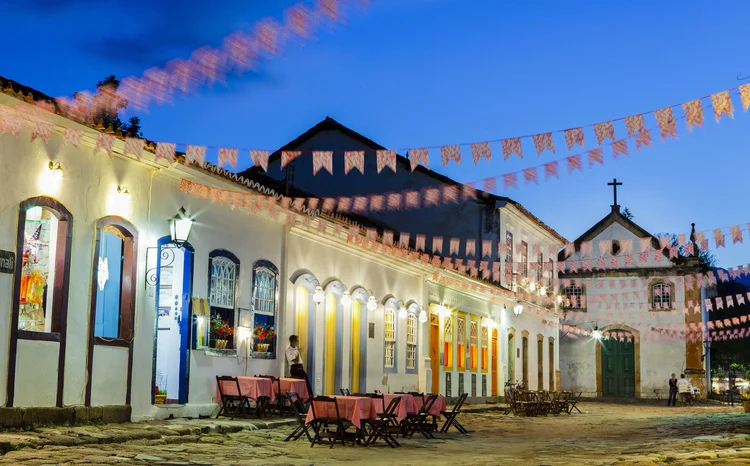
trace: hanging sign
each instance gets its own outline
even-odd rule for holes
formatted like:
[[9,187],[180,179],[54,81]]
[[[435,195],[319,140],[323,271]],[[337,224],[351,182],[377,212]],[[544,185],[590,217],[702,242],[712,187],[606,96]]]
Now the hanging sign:
[[15,271],[15,255],[13,252],[9,251],[0,250],[0,273],[13,274]]

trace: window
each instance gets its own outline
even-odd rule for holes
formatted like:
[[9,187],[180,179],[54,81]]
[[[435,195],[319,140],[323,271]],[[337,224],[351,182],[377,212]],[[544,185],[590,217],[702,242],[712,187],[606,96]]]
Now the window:
[[484,372],[488,371],[488,353],[489,341],[488,326],[482,326],[480,331],[481,335],[481,367]]
[[21,205],[19,228],[20,249],[17,256],[21,261],[20,282],[17,287],[18,293],[17,321],[16,328],[21,331],[31,332],[62,333],[66,320],[70,255],[70,236],[72,216],[62,205],[51,199],[41,197],[28,200]]
[[555,270],[554,265],[554,261],[551,257],[549,260],[548,282],[548,287],[550,290],[553,286],[553,281]]
[[555,376],[554,363],[555,359],[554,354],[554,338],[550,337],[549,338],[549,390],[554,392],[555,388]]
[[538,258],[537,269],[537,281],[541,286],[543,275],[543,255],[544,254],[540,253]]
[[544,377],[543,361],[544,357],[544,338],[541,334],[538,335],[537,354],[538,376],[537,385],[537,390],[544,390],[544,385],[543,381]]
[[278,303],[278,270],[274,264],[266,260],[258,260],[253,265],[253,285],[251,305],[252,309],[254,349],[253,357],[264,357],[269,353],[275,358],[277,338],[276,339],[275,321]]
[[657,283],[652,286],[652,308],[657,309],[662,308],[666,309],[671,308],[671,285],[663,283]]
[[453,367],[452,353],[453,337],[453,322],[451,316],[446,316],[444,319],[444,366],[449,369]]
[[219,349],[234,349],[235,310],[240,261],[232,252],[224,250],[214,250],[209,253],[209,308],[208,319],[203,316],[199,316],[196,323],[196,328],[195,348],[211,347]]
[[523,335],[522,340],[522,381],[524,389],[529,389],[528,370],[529,369],[528,364],[528,337]]
[[118,217],[107,217],[97,221],[92,281],[92,301],[94,309],[94,337],[98,339],[117,339],[130,340],[132,335],[135,294],[135,278],[137,254],[135,228],[128,222]]
[[407,319],[407,356],[406,369],[416,369],[417,349],[417,316],[413,313],[409,313]]
[[475,370],[478,368],[478,325],[476,321],[472,320],[470,322],[470,369]]
[[521,255],[520,259],[521,273],[524,277],[528,277],[528,245],[524,240],[521,243],[521,252],[520,250]]
[[506,231],[506,244],[507,252],[506,256],[505,261],[511,263],[513,262],[514,256],[513,234],[509,231]]
[[583,300],[584,292],[582,286],[574,286],[572,285],[564,288],[563,293],[566,298],[565,304],[564,308],[575,309],[583,309]]
[[616,256],[621,250],[621,246],[618,240],[613,240],[611,245],[611,249],[610,251],[612,255],[612,256]]
[[393,368],[395,365],[395,342],[396,334],[395,319],[396,315],[395,310],[389,307],[385,309],[384,318],[384,338],[385,342],[384,363],[384,367]]
[[456,325],[457,335],[456,339],[457,347],[457,367],[460,369],[465,368],[466,353],[465,342],[466,333],[465,330],[465,318],[458,318]]

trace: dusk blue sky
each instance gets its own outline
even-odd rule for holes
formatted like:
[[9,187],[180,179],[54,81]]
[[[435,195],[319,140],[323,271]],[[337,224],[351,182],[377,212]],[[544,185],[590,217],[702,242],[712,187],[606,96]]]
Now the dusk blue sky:
[[[345,24],[319,33],[314,41],[288,47],[283,55],[263,64],[256,73],[229,79],[226,86],[214,87],[141,115],[145,136],[150,139],[227,147],[276,149],[328,116],[389,148],[404,148],[484,141],[586,125],[677,104],[742,84],[736,77],[750,74],[745,44],[750,1],[563,1],[373,0],[367,13],[350,13]],[[0,20],[4,49],[0,74],[54,96],[91,88],[102,76],[137,74],[203,45],[220,46],[224,35],[268,15],[279,18],[292,1],[215,1],[209,10],[199,1],[122,2],[81,0],[35,0],[6,7]],[[614,162],[607,149],[605,166],[506,193],[572,241],[609,212],[613,194],[606,183],[615,177],[625,182],[618,192],[620,203],[635,213],[635,221],[650,232],[688,232],[692,221],[699,230],[750,223],[747,195],[749,120],[735,97],[735,119],[724,118],[719,125],[708,111],[704,128],[688,132],[683,121],[678,121],[679,140],[662,143],[655,132],[655,146]],[[494,158],[474,166],[466,150],[463,164],[440,167],[438,152],[431,153],[432,168],[462,182],[516,170],[565,156],[563,136],[556,135],[557,154],[536,155],[530,142],[524,146],[526,158],[503,162],[498,144],[493,146]],[[750,235],[744,231],[746,245],[717,250],[721,267],[750,263]],[[588,129],[587,148],[593,147],[593,131]],[[243,168],[249,165],[248,153],[243,153]],[[615,126],[619,135],[625,136],[624,126]],[[656,128],[652,117],[647,117],[647,126]]]

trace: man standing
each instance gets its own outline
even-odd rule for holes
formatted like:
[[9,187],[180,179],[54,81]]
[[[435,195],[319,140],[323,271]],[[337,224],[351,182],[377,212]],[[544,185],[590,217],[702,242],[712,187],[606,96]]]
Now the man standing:
[[668,402],[667,406],[676,406],[676,400],[678,391],[676,374],[672,372],[669,382],[669,395]]
[[677,381],[677,385],[678,391],[684,403],[692,404],[692,388],[690,382],[686,379],[684,374],[681,374],[681,378]]
[[297,378],[302,378],[305,380],[308,392],[308,397],[310,398],[314,395],[306,372],[304,369],[298,348],[299,340],[297,335],[291,335],[289,338],[289,346],[285,352],[287,362],[290,368],[290,376]]

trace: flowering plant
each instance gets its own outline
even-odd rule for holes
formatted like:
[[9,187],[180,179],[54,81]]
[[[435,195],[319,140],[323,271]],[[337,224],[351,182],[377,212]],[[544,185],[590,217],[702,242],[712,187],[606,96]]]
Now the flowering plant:
[[210,324],[211,332],[217,335],[218,339],[224,339],[234,334],[234,327],[229,326],[228,322],[221,319],[221,316],[217,315],[213,315],[211,319]]
[[267,326],[258,326],[254,329],[253,334],[256,340],[266,342],[271,342],[276,335],[275,331],[273,326]]

